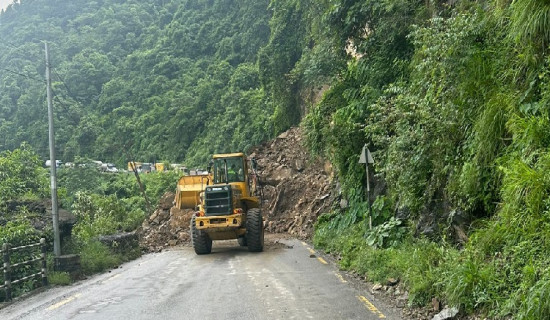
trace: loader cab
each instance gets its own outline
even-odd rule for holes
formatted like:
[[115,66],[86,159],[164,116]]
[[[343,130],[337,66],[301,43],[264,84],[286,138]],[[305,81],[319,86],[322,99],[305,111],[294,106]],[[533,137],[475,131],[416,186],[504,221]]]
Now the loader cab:
[[235,183],[242,182],[246,182],[247,172],[246,173],[245,156],[232,156],[230,157],[222,157],[213,159],[213,179],[214,184]]

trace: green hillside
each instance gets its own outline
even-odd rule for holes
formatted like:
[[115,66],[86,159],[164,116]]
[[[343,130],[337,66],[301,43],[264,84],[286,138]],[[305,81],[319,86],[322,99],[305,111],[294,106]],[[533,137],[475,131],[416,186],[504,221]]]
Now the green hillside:
[[[10,7],[1,16],[0,80],[1,84],[0,150],[17,148],[22,141],[28,141],[45,158],[47,154],[47,117],[43,76],[45,67],[43,41],[50,42],[54,84],[58,155],[62,160],[71,161],[77,156],[124,163],[130,155],[143,161],[163,160],[178,161],[204,160],[208,154],[236,149],[242,150],[274,134],[269,118],[271,106],[266,102],[260,86],[256,55],[260,47],[268,42],[270,33],[268,24],[270,16],[267,1],[70,1],[23,1]],[[255,119],[252,125],[244,119]]]

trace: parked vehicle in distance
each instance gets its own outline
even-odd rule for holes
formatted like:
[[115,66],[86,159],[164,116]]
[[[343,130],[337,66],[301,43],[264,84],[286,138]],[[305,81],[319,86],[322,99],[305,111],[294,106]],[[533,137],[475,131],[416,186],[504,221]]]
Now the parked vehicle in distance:
[[101,168],[102,171],[105,172],[114,173],[118,173],[119,171],[113,163],[104,163]]
[[[63,165],[63,162],[60,160],[56,160],[56,168],[58,168]],[[45,165],[45,167],[50,167],[51,165],[51,160],[46,160]]]
[[134,171],[134,168],[137,172],[141,172],[141,168],[142,164],[141,162],[128,162],[128,168],[127,170],[131,172],[132,171]]
[[141,172],[146,173],[150,173],[152,170],[152,164],[150,163],[142,163],[141,168]]
[[67,162],[63,165],[67,168],[75,168],[75,164],[72,162]]

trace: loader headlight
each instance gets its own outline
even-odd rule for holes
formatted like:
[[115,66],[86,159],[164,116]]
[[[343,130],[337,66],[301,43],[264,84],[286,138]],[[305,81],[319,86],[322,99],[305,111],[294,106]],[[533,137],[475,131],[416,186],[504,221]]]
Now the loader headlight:
[[206,188],[206,191],[210,192],[211,190],[211,188]]
[[226,187],[225,185],[224,190],[227,191],[228,189],[227,185]]

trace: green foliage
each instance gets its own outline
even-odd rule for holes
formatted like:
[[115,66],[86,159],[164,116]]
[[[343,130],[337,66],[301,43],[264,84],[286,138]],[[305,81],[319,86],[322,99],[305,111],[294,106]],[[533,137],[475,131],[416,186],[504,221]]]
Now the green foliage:
[[48,284],[53,285],[67,285],[71,284],[71,279],[69,273],[65,272],[58,272],[54,271],[48,273]]
[[506,290],[504,279],[498,270],[496,265],[487,263],[476,259],[467,259],[465,261],[456,265],[450,277],[446,280],[447,296],[450,302],[462,308],[467,312],[472,312],[481,308],[492,307],[495,311],[502,302],[502,289]]
[[[155,205],[164,193],[168,191],[175,191],[176,186],[177,182],[180,177],[180,173],[173,171],[169,172],[153,172],[149,174],[140,176],[143,184],[144,184],[148,196]],[[133,180],[133,185],[137,185],[134,177],[130,174],[129,179]],[[134,195],[138,195],[137,191]]]
[[42,169],[42,164],[37,154],[32,151],[28,144],[23,143],[21,148],[13,151],[5,151],[0,154],[0,206],[8,200],[42,197],[47,195],[48,187],[48,176],[46,170]]
[[0,244],[9,243],[13,247],[25,245],[30,243],[34,243],[39,242],[41,235],[37,230],[33,228],[29,221],[25,219],[18,221],[11,221],[7,222],[4,226],[0,226]]
[[[387,222],[393,218],[392,206],[393,204],[384,196],[378,196],[373,202],[371,207],[372,217],[372,221],[373,225],[378,225]],[[402,224],[395,221],[396,226]]]
[[379,248],[396,246],[398,244],[402,241],[405,235],[406,231],[401,220],[391,217],[388,221],[381,224],[366,232],[366,241],[369,246],[377,247]]
[[536,45],[539,50],[547,51],[546,50],[550,42],[550,5],[544,1],[528,0],[522,0],[518,1],[514,1],[511,6],[511,22],[510,34],[513,39],[519,43],[525,44],[527,41],[529,45]]
[[[407,208],[411,213],[413,227],[422,216],[436,217],[442,225],[449,212],[456,210],[468,212],[472,218],[483,218],[473,225],[470,240],[462,251],[424,240],[410,240],[406,235],[388,246],[384,241],[391,238],[394,219],[377,222],[365,241],[363,224],[354,223],[354,213],[360,201],[350,201],[350,211],[322,216],[316,227],[315,244],[342,255],[342,266],[364,273],[373,281],[383,281],[383,275],[398,276],[409,289],[410,303],[423,305],[435,296],[468,312],[476,312],[495,318],[537,319],[548,317],[548,280],[545,273],[548,265],[548,221],[550,186],[548,90],[547,23],[547,4],[535,1],[494,2],[483,10],[474,3],[465,1],[433,18],[421,20],[435,8],[418,3],[413,15],[416,21],[408,24],[395,17],[389,19],[395,26],[378,21],[375,13],[385,17],[406,7],[411,8],[412,2],[392,1],[380,3],[341,1],[327,16],[344,40],[352,39],[359,53],[364,49],[368,53],[359,60],[352,60],[344,77],[328,91],[303,122],[308,146],[317,154],[328,155],[333,162],[347,197],[352,199],[353,191],[365,179],[353,169],[360,146],[366,142],[374,155],[377,177],[385,179],[390,208]],[[383,67],[384,59],[393,56],[376,44],[379,29],[387,39],[400,34],[409,51],[402,51],[404,69]],[[354,136],[361,128],[365,135],[355,140]],[[401,77],[387,75],[399,69]]]
[[47,155],[47,126],[43,82],[37,81],[44,73],[42,40],[49,40],[52,55],[54,103],[56,118],[56,142],[60,158],[66,162],[81,156],[121,164],[133,158],[149,162],[164,159],[193,166],[203,166],[212,152],[221,152],[230,147],[235,151],[242,151],[273,135],[273,108],[261,89],[256,62],[258,50],[268,42],[270,35],[268,1],[246,1],[239,4],[218,0],[207,3],[202,1],[123,1],[109,0],[100,2],[74,1],[69,5],[59,1],[47,2],[40,0],[37,6],[24,2],[14,4],[1,14],[0,77],[0,150],[12,150],[23,141],[29,141],[44,159]]
[[122,261],[121,257],[114,254],[110,251],[108,247],[102,244],[96,240],[90,240],[83,245],[80,252],[82,271],[86,274],[91,274],[101,272],[119,265]]
[[529,291],[525,299],[521,305],[519,314],[521,318],[528,319],[542,319],[550,317],[550,282],[547,277],[537,282]]
[[84,243],[92,240],[101,235],[106,235],[115,234],[116,232],[131,231],[138,227],[142,222],[145,217],[145,212],[137,208],[128,208],[125,202],[119,200],[115,195],[107,196],[102,196],[77,192],[75,201],[72,207],[72,212],[77,218],[77,222],[73,229],[72,234],[80,241]]
[[[313,153],[330,160],[350,207],[320,217],[316,225],[315,245],[340,254],[342,267],[362,272],[372,281],[385,281],[387,277],[399,278],[408,289],[411,305],[423,305],[436,296],[446,303],[495,318],[535,319],[548,317],[548,251],[550,204],[550,106],[549,5],[545,1],[525,0],[510,1],[308,0],[243,1],[238,7],[226,1],[105,1],[101,3],[76,1],[60,6],[57,0],[31,7],[27,2],[14,4],[0,16],[2,39],[0,61],[0,150],[13,150],[25,139],[45,158],[47,141],[42,84],[32,78],[43,73],[42,52],[37,40],[53,40],[54,69],[67,81],[54,77],[59,148],[65,161],[84,156],[125,164],[130,154],[144,161],[167,160],[202,167],[211,153],[244,150],[301,121],[307,145]],[[85,171],[60,172],[60,187],[67,191],[62,203],[73,205],[80,218],[74,232],[80,240],[135,227],[143,217],[144,201],[130,175],[105,176]],[[0,203],[14,197],[33,198],[43,196],[47,180],[43,170],[23,171],[19,154],[2,153],[11,178],[0,181]],[[452,231],[454,212],[462,212],[470,221],[461,221],[469,239],[460,252],[446,243],[413,238],[414,227],[426,217]],[[368,205],[364,197],[365,169],[356,162],[362,146],[366,144],[374,155],[374,180],[384,185],[372,207],[373,231],[365,230]],[[164,190],[174,188],[176,175],[143,175],[147,193],[155,202]],[[116,264],[101,245],[92,243],[86,249],[92,271],[101,259],[112,260],[105,265]],[[406,221],[393,218],[395,211],[410,213]],[[35,156],[31,169],[41,163]],[[68,191],[81,191],[77,197]]]
[[339,229],[331,228],[329,222],[321,219],[316,226],[314,238],[314,245],[327,251],[336,253],[341,257],[340,266],[347,270],[351,269],[366,276],[368,281],[386,283],[389,278],[400,279],[408,289],[409,295],[409,304],[416,306],[422,306],[429,302],[433,296],[440,295],[443,287],[442,277],[452,265],[459,253],[456,249],[438,245],[427,240],[413,240],[405,235],[392,246],[382,249],[368,244],[369,238],[365,239],[364,234],[364,226],[358,224],[346,229]]

